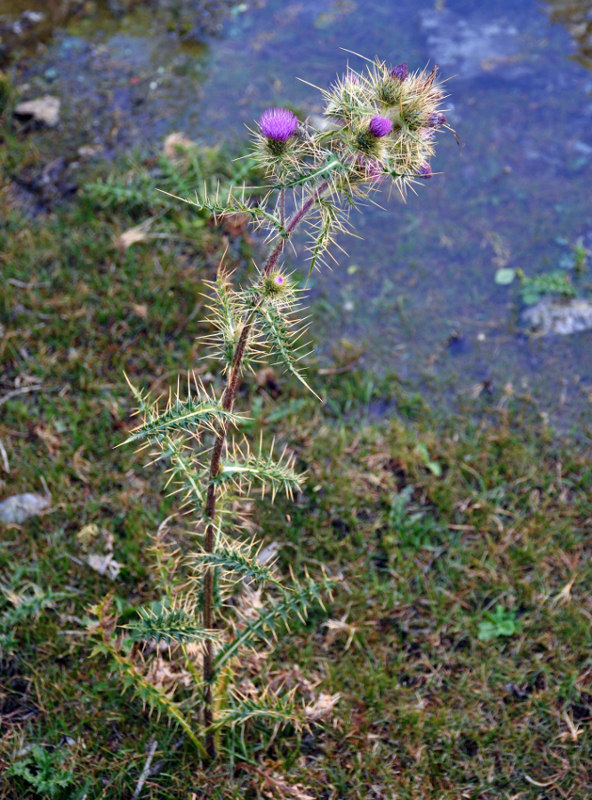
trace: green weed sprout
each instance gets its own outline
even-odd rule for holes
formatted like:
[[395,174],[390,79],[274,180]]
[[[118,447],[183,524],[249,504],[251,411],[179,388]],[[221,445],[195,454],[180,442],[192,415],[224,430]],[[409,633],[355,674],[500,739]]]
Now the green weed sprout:
[[497,604],[494,612],[487,611],[483,612],[486,619],[480,622],[478,628],[478,639],[483,642],[486,642],[499,637],[503,637],[511,636],[520,632],[521,628],[520,621],[516,619],[516,615],[514,610],[506,610],[501,604]]
[[[295,618],[305,619],[308,609],[329,595],[335,582],[324,574],[315,582],[309,575],[285,588],[271,566],[259,558],[260,543],[241,534],[237,503],[259,486],[263,491],[293,493],[301,490],[304,481],[287,446],[276,455],[260,446],[254,448],[238,434],[242,417],[234,407],[244,369],[262,361],[281,366],[309,389],[302,367],[304,327],[299,315],[304,292],[284,265],[284,251],[298,228],[307,225],[309,270],[325,261],[337,233],[347,231],[349,212],[390,180],[403,196],[409,187],[432,177],[431,165],[436,131],[447,123],[440,106],[444,97],[435,69],[409,73],[406,63],[393,67],[376,58],[358,72],[350,70],[322,94],[325,102],[324,119],[320,131],[285,108],[272,108],[263,113],[253,134],[256,158],[267,176],[266,186],[257,188],[258,202],[251,202],[249,188],[232,189],[224,197],[204,191],[196,201],[177,197],[219,220],[231,214],[243,214],[267,236],[269,251],[247,288],[238,288],[222,266],[212,289],[209,345],[225,378],[225,387],[218,397],[197,380],[190,381],[186,392],[172,394],[164,410],[148,394],[132,388],[143,420],[127,440],[150,448],[154,458],[169,465],[168,482],[195,518],[198,548],[185,558],[193,577],[179,592],[168,586],[163,598],[138,612],[138,618],[127,626],[127,641],[114,636],[116,624],[106,602],[96,608],[102,637],[99,649],[109,653],[127,681],[145,702],[177,721],[205,758],[215,758],[219,748],[219,733],[260,717],[296,725],[301,717],[293,699],[262,691],[258,697],[242,696],[232,678],[241,654],[281,635]],[[132,658],[133,642],[163,643],[184,653],[186,669],[195,685],[188,704],[157,688]],[[274,600],[266,606],[251,608],[245,622],[236,599],[239,587],[268,588]],[[196,732],[195,710],[201,710],[202,732]]]

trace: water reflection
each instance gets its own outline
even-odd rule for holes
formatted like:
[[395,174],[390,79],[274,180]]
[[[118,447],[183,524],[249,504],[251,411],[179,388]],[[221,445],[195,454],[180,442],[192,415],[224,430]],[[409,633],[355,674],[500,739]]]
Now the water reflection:
[[225,20],[232,9],[243,8],[227,0],[88,0],[84,3],[79,0],[0,0],[0,65],[7,65],[15,53],[17,58],[28,52],[33,52],[37,43],[46,41],[72,18],[85,21],[98,34],[106,23],[124,19],[136,12],[146,12],[154,21],[158,21],[163,32],[176,34],[180,41],[189,42],[202,41],[221,32]]
[[[20,80],[40,93],[58,94],[62,100],[61,128],[36,134],[38,146],[75,159],[78,146],[98,146],[107,158],[139,144],[154,150],[174,130],[205,141],[236,137],[244,143],[245,127],[269,105],[294,104],[302,115],[321,112],[318,95],[296,75],[323,86],[344,68],[346,57],[340,47],[419,67],[428,62],[439,64],[443,77],[450,77],[450,121],[466,144],[461,158],[452,137],[443,137],[433,168],[441,174],[405,205],[382,197],[386,212],[371,208],[355,218],[356,229],[365,239],[344,242],[350,254],[340,259],[340,270],[313,276],[314,341],[325,344],[321,357],[343,338],[362,350],[366,367],[393,370],[439,400],[444,395],[475,396],[473,386],[487,386],[500,403],[513,394],[533,394],[543,407],[572,420],[592,399],[591,333],[531,339],[517,323],[522,310],[518,286],[497,286],[494,278],[499,267],[524,270],[529,277],[559,269],[573,270],[575,244],[592,251],[590,208],[592,106],[582,101],[590,75],[571,59],[572,47],[559,23],[567,28],[579,46],[578,60],[590,65],[591,1],[500,0],[484,5],[472,0],[383,0],[367,14],[361,3],[327,0],[263,0],[232,4],[222,35],[201,49],[170,33],[165,16],[153,14],[153,8],[206,6],[196,0],[147,0],[126,16],[82,17],[57,34],[49,47],[21,66]],[[592,292],[589,274],[576,278],[583,297]]]
[[80,7],[80,3],[75,0],[0,0],[0,66],[8,63],[14,50],[28,47],[35,42],[47,39],[56,27],[65,23]]

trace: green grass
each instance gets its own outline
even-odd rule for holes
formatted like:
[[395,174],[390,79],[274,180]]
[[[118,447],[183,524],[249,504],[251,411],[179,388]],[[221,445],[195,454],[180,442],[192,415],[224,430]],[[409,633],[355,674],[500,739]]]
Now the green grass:
[[[179,510],[161,491],[162,477],[129,448],[113,449],[128,435],[132,402],[122,372],[134,382],[162,392],[189,368],[208,374],[199,343],[203,280],[211,278],[226,246],[229,262],[241,267],[252,248],[241,228],[222,230],[151,195],[151,181],[191,181],[191,173],[171,178],[158,158],[110,183],[137,187],[135,203],[92,189],[32,220],[13,207],[0,234],[2,285],[0,296],[0,434],[10,471],[0,463],[0,498],[48,486],[53,498],[51,512],[0,532],[0,726],[0,798],[131,798],[154,740],[156,769],[143,786],[141,798],[294,798],[298,783],[313,797],[415,800],[559,800],[589,797],[592,717],[590,491],[592,471],[584,446],[557,441],[531,406],[518,403],[504,411],[487,410],[471,422],[439,418],[394,381],[356,373],[321,378],[311,364],[310,379],[326,400],[323,406],[279,374],[269,381],[247,378],[239,400],[253,410],[248,435],[271,429],[295,451],[308,476],[306,490],[293,502],[255,503],[253,518],[267,541],[281,542],[280,563],[297,574],[323,566],[342,579],[332,603],[281,641],[262,667],[270,679],[319,682],[310,694],[342,693],[328,720],[299,735],[251,725],[243,741],[226,742],[234,757],[205,768],[180,730],[151,715],[123,689],[103,657],[92,658],[85,622],[89,607],[111,592],[120,622],[154,597],[155,574],[149,540],[165,517]],[[114,557],[124,566],[114,582],[90,569],[78,532],[91,523],[98,527],[96,550],[112,535]],[[122,231],[160,213],[154,229],[165,236],[122,251],[113,244]],[[512,633],[480,641],[479,633],[499,605],[518,623]],[[5,174],[36,155],[24,142],[8,137],[3,163]],[[177,515],[171,523],[171,541],[188,546],[187,521]],[[224,176],[224,169],[210,152],[199,169]],[[377,406],[390,409],[382,419],[369,414]],[[245,679],[258,666],[242,664]]]

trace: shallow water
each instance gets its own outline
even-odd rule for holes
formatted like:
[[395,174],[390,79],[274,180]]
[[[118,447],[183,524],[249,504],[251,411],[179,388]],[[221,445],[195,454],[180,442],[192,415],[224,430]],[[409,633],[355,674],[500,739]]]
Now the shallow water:
[[[385,210],[369,207],[354,222],[364,241],[346,240],[348,254],[333,271],[315,274],[312,287],[315,318],[313,333],[322,357],[343,339],[362,349],[361,363],[375,370],[394,370],[437,402],[503,405],[511,395],[529,395],[563,428],[586,418],[592,395],[592,331],[561,337],[531,338],[519,324],[518,286],[497,286],[493,280],[498,267],[521,267],[529,276],[570,263],[571,247],[579,241],[592,250],[590,202],[592,171],[592,76],[590,66],[592,15],[590,3],[497,0],[486,5],[468,0],[361,2],[350,0],[266,1],[230,6],[219,37],[204,43],[170,32],[169,17],[139,7],[125,17],[99,13],[75,20],[57,32],[43,51],[20,63],[17,83],[29,83],[27,98],[47,91],[63,98],[62,122],[59,131],[35,134],[48,148],[69,150],[74,158],[78,146],[99,143],[108,157],[138,144],[158,147],[165,134],[178,130],[206,140],[239,138],[266,106],[290,102],[309,114],[320,111],[319,94],[296,77],[325,86],[349,60],[358,67],[362,62],[339,48],[417,67],[435,61],[449,84],[450,120],[462,143],[460,150],[451,135],[441,135],[433,170],[439,173],[404,204],[396,197],[379,197]],[[590,276],[577,277],[583,296],[590,296]]]

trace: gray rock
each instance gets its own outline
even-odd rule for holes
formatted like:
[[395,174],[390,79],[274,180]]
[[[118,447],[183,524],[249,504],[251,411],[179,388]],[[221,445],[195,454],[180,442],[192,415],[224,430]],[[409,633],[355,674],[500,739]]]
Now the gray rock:
[[45,95],[36,99],[19,103],[14,110],[14,115],[20,117],[31,118],[36,122],[44,124],[49,127],[54,127],[59,123],[60,101],[57,97],[50,95]]
[[565,300],[547,297],[523,312],[522,319],[533,333],[541,336],[552,335],[567,335],[592,329],[592,302],[582,298],[576,298]]
[[20,524],[30,517],[38,515],[42,513],[50,506],[51,501],[51,497],[30,493],[26,493],[10,497],[0,503],[0,522],[7,524]]

